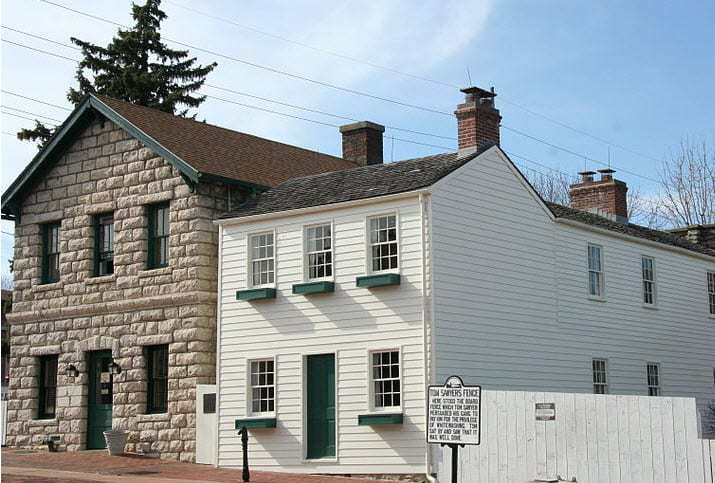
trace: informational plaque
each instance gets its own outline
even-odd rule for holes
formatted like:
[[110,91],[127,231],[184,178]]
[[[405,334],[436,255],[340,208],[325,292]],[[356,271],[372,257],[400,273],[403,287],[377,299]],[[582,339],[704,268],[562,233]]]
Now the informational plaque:
[[458,376],[450,376],[443,386],[428,386],[428,409],[427,442],[432,443],[456,445],[480,445],[481,387],[477,385],[471,386],[464,385],[462,379]]

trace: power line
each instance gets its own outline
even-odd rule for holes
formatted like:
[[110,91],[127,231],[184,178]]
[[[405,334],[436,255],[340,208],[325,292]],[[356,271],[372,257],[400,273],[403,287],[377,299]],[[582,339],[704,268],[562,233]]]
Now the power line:
[[75,63],[81,62],[77,59],[72,58],[51,52],[44,50],[36,48],[23,44],[11,41],[4,38],[3,37],[2,41],[13,45],[33,51],[60,58],[64,59],[69,60]]
[[67,107],[56,104],[54,104],[19,94],[18,93],[2,89],[0,92],[28,100],[38,103],[53,107],[67,111],[72,111],[72,109]]
[[[307,107],[281,101],[223,87],[211,84],[204,85],[211,88],[244,96],[249,97],[276,104],[306,111],[352,122],[359,122],[359,119],[349,116],[336,114]],[[385,125],[386,128],[394,130],[425,136],[433,137],[447,140],[456,141],[457,138],[404,128],[389,125]],[[208,94],[204,94],[208,98],[220,100],[226,100]]]
[[0,105],[2,108],[11,110],[17,112],[34,116],[47,119],[59,123],[63,122],[61,121],[51,117],[32,112],[4,105]]
[[[452,113],[425,106],[414,104],[400,100],[377,95],[362,91],[319,80],[303,75],[289,72],[276,68],[260,64],[205,48],[197,46],[166,37],[162,37],[166,40],[175,44],[239,63],[255,68],[318,85],[328,88],[389,103],[436,114],[452,117]],[[108,19],[65,6],[65,5],[47,0],[39,0],[42,2],[91,18],[126,28],[128,27]]]
[[[502,128],[554,148],[578,157],[581,159],[585,158],[602,165],[607,166],[606,163],[558,145],[511,127],[502,124]],[[214,85],[210,85],[210,87],[236,93],[240,95],[246,95],[288,106],[334,117],[354,120],[351,118],[326,112],[273,100],[266,98],[252,95]],[[279,112],[212,96],[209,96],[215,99],[245,107],[303,120],[317,124],[322,124],[333,127],[340,127],[332,124]],[[3,39],[1,40],[20,47],[27,48],[34,51],[77,62],[77,60],[25,45]],[[77,13],[95,18],[95,16],[46,0],[41,1],[64,8]],[[616,169],[652,182],[659,182],[656,180],[625,169],[617,168]],[[429,134],[417,131],[409,130],[402,128],[398,128],[394,130],[402,130],[422,135]],[[419,144],[434,147],[444,147],[425,143],[414,142],[414,144]],[[412,141],[396,138],[394,139],[406,142],[412,142]],[[98,19],[113,23],[115,22],[97,17]],[[454,139],[444,136],[433,135],[447,139]],[[188,44],[184,44],[188,47],[196,48]],[[36,37],[44,39],[43,37],[37,36]],[[437,111],[446,114],[445,112]]]
[[[13,113],[9,112],[2,110],[4,111],[0,111],[1,113],[6,115],[15,117],[31,121],[36,121],[36,119],[18,114]],[[56,125],[51,123],[46,123],[54,127],[56,127]]]
[[378,64],[351,56],[346,54],[322,48],[259,29],[254,27],[239,23],[230,19],[218,16],[192,8],[171,0],[166,2],[183,9],[214,20],[222,22],[271,38],[296,45],[324,54],[345,60],[390,72],[411,78],[451,88],[460,88],[456,85],[448,82],[438,80],[415,74],[402,71],[391,67]]
[[590,157],[559,145],[550,142],[519,130],[502,124],[501,128],[546,145],[577,157],[581,159],[585,159],[604,166],[612,167],[618,171],[630,174],[655,183],[659,183],[658,180],[615,166],[609,166],[609,164]]
[[5,25],[1,25],[2,28],[10,31],[14,32],[33,38],[58,45],[75,50],[80,51],[83,49],[71,45],[65,44],[65,43],[53,40],[37,35],[24,31],[12,28]]
[[[167,0],[169,3],[183,9],[217,21],[222,22],[265,36],[339,58],[412,78],[455,89],[460,89],[458,85],[410,73],[353,57],[349,55],[318,47],[237,22],[233,20],[196,9],[171,0]],[[500,99],[504,102],[514,106],[532,115],[537,116],[549,122],[600,142],[641,157],[659,162],[660,160],[652,156],[644,154],[590,133],[520,104],[505,98],[501,94]]]

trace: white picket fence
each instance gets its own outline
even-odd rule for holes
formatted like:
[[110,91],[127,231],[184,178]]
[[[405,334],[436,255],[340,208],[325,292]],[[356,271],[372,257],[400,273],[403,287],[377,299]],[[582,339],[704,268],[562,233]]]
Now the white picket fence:
[[[481,445],[459,448],[459,483],[523,483],[538,479],[555,479],[557,475],[566,480],[576,477],[578,483],[714,483],[715,441],[699,439],[697,410],[694,398],[684,398],[498,391],[482,391]],[[439,482],[449,483],[451,474],[451,448],[435,446]],[[555,403],[556,417],[554,421],[536,421],[535,403]]]

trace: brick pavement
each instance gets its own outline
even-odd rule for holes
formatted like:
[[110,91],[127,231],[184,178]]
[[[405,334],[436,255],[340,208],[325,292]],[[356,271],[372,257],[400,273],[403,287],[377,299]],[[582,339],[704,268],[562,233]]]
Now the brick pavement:
[[[88,482],[145,483],[241,482],[241,469],[215,468],[211,466],[148,458],[136,455],[110,456],[104,451],[89,451],[49,453],[45,451],[31,451],[7,449],[2,448],[2,469],[3,483],[84,483]],[[304,475],[251,471],[251,482],[260,483],[351,483],[376,481],[336,476]]]

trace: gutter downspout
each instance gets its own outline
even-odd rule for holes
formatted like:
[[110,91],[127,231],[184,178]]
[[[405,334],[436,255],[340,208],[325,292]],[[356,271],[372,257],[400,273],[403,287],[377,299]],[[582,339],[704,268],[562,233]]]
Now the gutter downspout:
[[214,442],[215,453],[213,466],[219,468],[220,450],[220,429],[221,407],[220,403],[221,399],[220,380],[221,335],[222,301],[222,253],[224,230],[224,226],[218,225],[218,260],[217,285],[218,291],[217,302],[216,325],[216,377],[215,381],[216,393],[216,438]]
[[[422,305],[423,334],[424,368],[425,395],[430,382],[431,364],[430,350],[431,340],[427,327],[428,321],[431,323],[431,306],[428,302],[427,293],[427,260],[426,235],[427,225],[425,217],[426,210],[425,207],[426,200],[425,193],[420,193],[419,198],[421,225],[422,267]],[[431,450],[430,446],[426,442],[425,457],[425,478],[431,483],[438,483],[438,480],[431,475],[432,465]],[[425,411],[427,406],[425,400]],[[431,269],[429,274],[431,278]],[[425,418],[427,417],[425,412]]]

